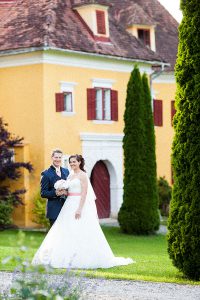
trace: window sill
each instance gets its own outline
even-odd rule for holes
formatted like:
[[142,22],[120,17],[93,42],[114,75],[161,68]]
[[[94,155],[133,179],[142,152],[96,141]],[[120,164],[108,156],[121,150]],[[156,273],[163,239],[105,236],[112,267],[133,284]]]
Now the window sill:
[[93,123],[96,124],[111,124],[115,122],[111,120],[107,121],[109,120],[93,120]]
[[62,115],[65,116],[74,116],[75,114],[75,112],[64,112],[66,111],[62,112]]

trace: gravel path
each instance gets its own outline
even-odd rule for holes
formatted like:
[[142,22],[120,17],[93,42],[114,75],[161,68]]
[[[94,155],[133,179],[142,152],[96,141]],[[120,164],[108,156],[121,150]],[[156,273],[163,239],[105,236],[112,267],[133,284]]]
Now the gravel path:
[[[100,225],[103,225],[109,227],[119,227],[119,224],[117,220],[115,219],[109,218],[105,218],[107,219],[100,219],[99,221]],[[167,227],[164,225],[160,225],[160,227],[158,231],[155,233],[160,234],[166,234],[167,232]]]
[[[157,283],[138,281],[111,280],[110,280],[82,278],[81,283],[83,290],[82,296],[82,300],[170,300],[174,299],[179,300],[200,300],[200,285],[185,285],[166,283]],[[9,289],[12,279],[12,273],[8,272],[0,272],[0,289],[1,293]],[[59,285],[59,281],[62,282],[64,276],[58,275],[48,275],[50,281],[56,281]],[[74,282],[78,280],[75,278]]]

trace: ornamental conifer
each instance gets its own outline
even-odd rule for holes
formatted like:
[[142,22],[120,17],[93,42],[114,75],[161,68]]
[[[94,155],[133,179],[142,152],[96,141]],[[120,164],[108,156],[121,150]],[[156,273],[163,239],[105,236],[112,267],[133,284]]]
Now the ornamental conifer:
[[124,131],[123,147],[124,151],[124,189],[123,202],[118,217],[119,223],[123,232],[131,234],[147,234],[155,231],[159,226],[158,204],[157,191],[156,171],[155,152],[155,142],[150,93],[146,76],[141,77],[138,67],[135,67],[131,74],[130,79],[128,83],[127,90],[126,104],[124,116],[124,120],[125,124]]
[[189,1],[181,1],[181,7],[183,14],[182,22],[179,28],[179,37],[178,58],[176,63],[175,72],[177,84],[177,89],[175,105],[177,110],[174,119],[174,123],[175,135],[173,143],[173,152],[172,159],[174,178],[174,184],[172,194],[172,200],[170,206],[170,213],[168,225],[169,232],[168,237],[168,251],[174,265],[190,279],[200,280],[200,36],[199,32],[200,24],[200,0],[191,0]]

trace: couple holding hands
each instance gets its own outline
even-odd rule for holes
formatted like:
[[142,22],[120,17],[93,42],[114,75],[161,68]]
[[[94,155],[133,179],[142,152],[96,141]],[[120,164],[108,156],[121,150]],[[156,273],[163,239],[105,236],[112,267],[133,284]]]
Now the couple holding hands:
[[50,265],[55,268],[96,269],[97,268],[108,268],[120,265],[126,265],[134,262],[131,258],[115,257],[100,227],[95,202],[95,195],[89,179],[84,169],[84,158],[80,155],[71,155],[69,158],[69,163],[72,173],[67,169],[61,167],[62,154],[61,150],[56,149],[52,153],[52,164],[49,169],[42,172],[41,185],[41,196],[48,199],[47,204],[47,217],[50,221],[51,227],[41,245],[37,251],[32,261],[32,265],[45,264]]

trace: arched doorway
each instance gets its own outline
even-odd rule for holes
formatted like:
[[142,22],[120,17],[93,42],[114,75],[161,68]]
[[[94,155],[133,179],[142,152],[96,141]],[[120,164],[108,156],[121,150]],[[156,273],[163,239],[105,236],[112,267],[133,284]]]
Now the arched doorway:
[[99,160],[95,165],[92,171],[91,176],[91,183],[92,185],[97,198],[96,202],[97,208],[98,216],[100,219],[104,218],[108,218],[110,215],[110,176],[106,166],[103,161]]

